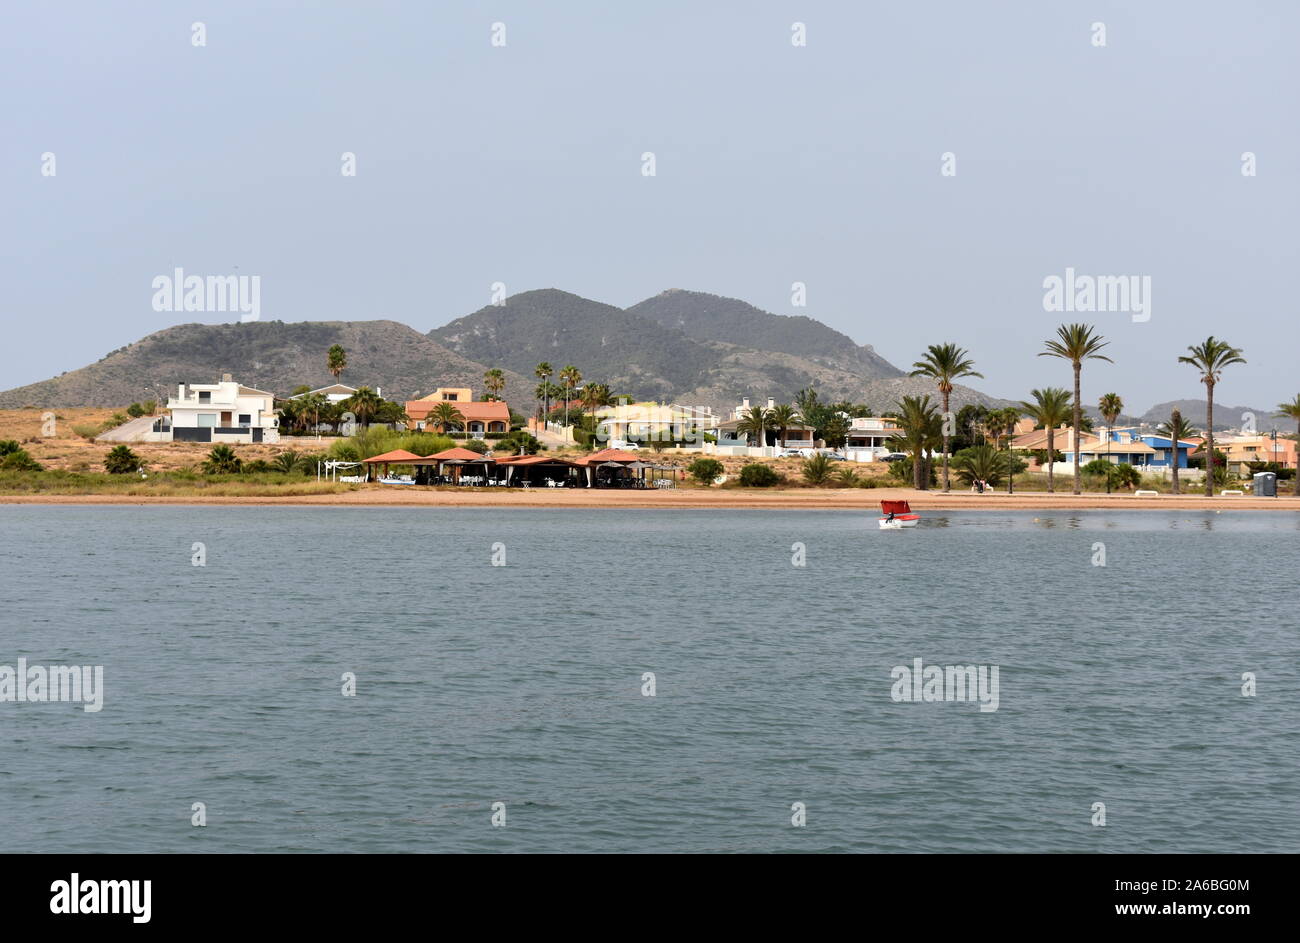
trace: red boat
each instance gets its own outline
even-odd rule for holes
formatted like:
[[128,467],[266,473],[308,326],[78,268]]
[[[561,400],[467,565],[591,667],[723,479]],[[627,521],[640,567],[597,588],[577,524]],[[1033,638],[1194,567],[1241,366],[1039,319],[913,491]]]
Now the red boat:
[[881,509],[885,516],[880,518],[879,525],[881,529],[901,529],[907,527],[915,527],[920,517],[911,511],[909,504],[906,500],[881,500]]

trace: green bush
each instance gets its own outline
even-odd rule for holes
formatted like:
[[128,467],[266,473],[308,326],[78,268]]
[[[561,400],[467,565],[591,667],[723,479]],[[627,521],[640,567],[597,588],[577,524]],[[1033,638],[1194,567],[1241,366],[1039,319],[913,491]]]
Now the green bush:
[[700,457],[691,462],[686,469],[687,474],[701,485],[708,486],[724,472],[724,465],[716,459]]
[[745,487],[770,487],[780,483],[783,479],[771,466],[764,463],[751,462],[742,467],[739,477],[740,484]]
[[[463,447],[478,454],[482,455],[489,451],[489,446],[485,441],[478,439],[474,439],[464,443]],[[428,455],[433,453],[424,453]]]
[[141,460],[127,445],[117,445],[108,453],[103,462],[105,470],[111,474],[125,474],[137,472],[141,467]]
[[94,440],[104,429],[103,424],[80,423],[71,426],[73,433],[87,440]]
[[533,436],[525,430],[516,430],[496,441],[493,451],[495,455],[512,455],[519,454],[521,447],[527,455],[537,454],[541,447],[540,442]]
[[231,474],[238,473],[242,466],[242,461],[228,444],[219,444],[212,448],[202,466],[205,474]]
[[126,410],[128,416],[132,418],[138,418],[144,415],[144,410],[140,403],[132,403]]
[[13,471],[42,471],[42,466],[30,457],[29,453],[15,440],[2,440],[0,444],[0,468]]
[[829,481],[833,473],[832,462],[824,453],[818,453],[808,458],[803,460],[801,470],[802,477],[811,485],[823,485]]
[[837,472],[834,477],[836,484],[842,487],[856,487],[865,486],[863,479],[855,469],[851,467],[844,467]]

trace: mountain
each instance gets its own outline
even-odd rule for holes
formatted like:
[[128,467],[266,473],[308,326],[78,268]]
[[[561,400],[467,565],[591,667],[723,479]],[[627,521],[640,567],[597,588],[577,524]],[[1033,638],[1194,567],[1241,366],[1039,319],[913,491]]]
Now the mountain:
[[[401,401],[441,386],[467,386],[482,394],[484,368],[409,327],[389,320],[284,323],[279,321],[218,324],[185,324],[162,330],[111,353],[95,363],[51,379],[0,393],[0,409],[28,405],[58,407],[87,406],[120,406],[144,399],[166,400],[181,382],[215,382],[226,372],[245,385],[284,395],[303,383],[316,388],[336,381],[326,368],[325,353],[336,342],[347,350],[348,364],[338,380],[349,385],[380,387],[385,398]],[[531,385],[522,377],[507,373],[506,399],[531,402]]]
[[[468,358],[530,376],[538,362],[549,361],[556,372],[569,363],[578,366],[585,378],[607,383],[616,394],[728,410],[747,395],[760,404],[770,397],[789,403],[800,389],[815,385],[824,400],[865,403],[880,412],[906,394],[935,392],[932,381],[910,378],[870,349],[810,318],[776,316],[734,299],[694,291],[670,290],[624,310],[553,288],[512,295],[503,304],[488,306],[430,332],[432,338]],[[952,396],[955,409],[969,402],[1004,405],[969,387],[958,386]]]
[[[1281,432],[1295,432],[1295,422],[1288,418],[1275,416],[1275,409],[1267,408],[1231,406],[1216,401],[1214,412],[1214,427],[1216,431],[1242,427],[1246,414],[1253,414],[1256,429],[1265,434],[1275,425]],[[1174,407],[1178,408],[1186,421],[1203,430],[1206,417],[1206,403],[1204,398],[1196,399],[1183,399],[1156,404],[1141,417],[1141,421],[1156,424],[1167,422]]]
[[904,372],[876,354],[872,347],[858,345],[845,335],[807,316],[784,316],[771,314],[739,300],[701,292],[671,289],[628,308],[628,313],[651,319],[666,327],[675,328],[696,339],[733,343],[741,342],[751,348],[794,355],[869,379],[903,377]]

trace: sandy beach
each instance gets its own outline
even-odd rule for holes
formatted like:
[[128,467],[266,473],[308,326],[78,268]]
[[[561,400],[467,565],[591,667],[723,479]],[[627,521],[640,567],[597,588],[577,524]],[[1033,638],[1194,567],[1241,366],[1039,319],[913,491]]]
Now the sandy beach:
[[1193,495],[1138,497],[1127,494],[1022,494],[954,492],[947,494],[900,489],[819,489],[721,490],[685,489],[633,491],[573,489],[497,490],[480,489],[442,490],[367,486],[343,493],[284,497],[84,495],[0,495],[0,504],[103,505],[329,505],[345,507],[394,507],[407,506],[562,509],[837,509],[878,510],[880,500],[907,500],[915,510],[1144,510],[1257,510],[1300,511],[1300,500],[1289,494],[1276,498],[1245,496],[1206,497]]

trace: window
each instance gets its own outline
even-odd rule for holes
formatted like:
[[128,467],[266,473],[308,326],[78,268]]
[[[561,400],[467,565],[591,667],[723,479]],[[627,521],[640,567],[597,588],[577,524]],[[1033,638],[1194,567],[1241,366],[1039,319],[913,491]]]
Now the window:
[[240,426],[245,427],[249,426],[251,423],[251,414],[239,414],[238,421]]
[[200,403],[206,404],[211,402],[211,392],[207,391],[200,391],[198,395]]
[[217,423],[217,418],[216,414],[203,414],[201,413],[197,415],[197,427],[216,427]]

